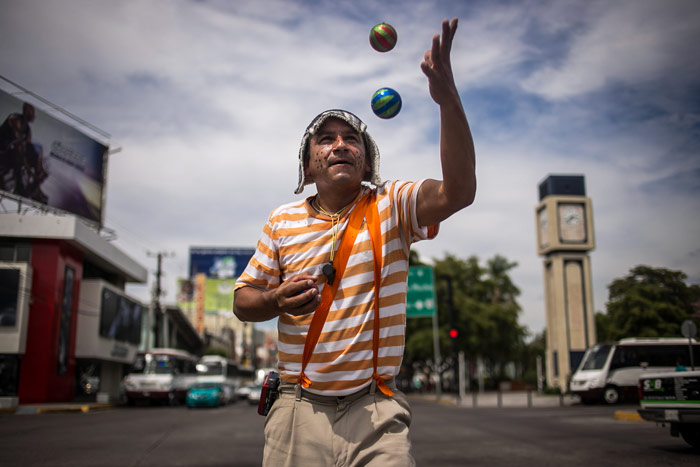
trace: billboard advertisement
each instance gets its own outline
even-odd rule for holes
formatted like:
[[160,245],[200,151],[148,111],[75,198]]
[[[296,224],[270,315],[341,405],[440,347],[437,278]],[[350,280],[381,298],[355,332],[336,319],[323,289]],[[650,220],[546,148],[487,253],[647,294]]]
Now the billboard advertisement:
[[205,274],[207,278],[222,279],[230,279],[239,277],[242,273],[253,255],[255,250],[252,248],[218,248],[190,247],[190,273],[188,277],[193,278],[198,274]]
[[105,181],[107,146],[87,136],[73,127],[60,121],[30,104],[0,89],[0,170],[0,191],[44,205],[81,216],[91,221],[101,224],[103,216],[103,191]]
[[203,247],[190,247],[190,256],[189,279],[179,279],[178,284],[177,302],[181,309],[199,311],[199,306],[204,314],[232,311],[233,299],[233,289],[236,279],[241,275],[255,251],[253,248]]
[[207,312],[228,312],[232,311],[234,296],[234,291],[235,279],[217,279],[207,278],[204,288],[205,295],[204,302],[204,307]]
[[221,279],[207,278],[202,274],[198,274],[193,280],[187,279],[178,279],[178,285],[177,304],[183,310],[188,312],[193,311],[199,312],[197,307],[201,305],[203,313],[231,312],[233,304],[235,279]]

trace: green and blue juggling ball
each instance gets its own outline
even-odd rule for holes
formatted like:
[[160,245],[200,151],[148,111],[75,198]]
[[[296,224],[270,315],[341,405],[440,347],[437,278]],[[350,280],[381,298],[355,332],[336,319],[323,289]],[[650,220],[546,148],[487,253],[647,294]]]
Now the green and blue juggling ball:
[[400,94],[393,89],[386,87],[388,88],[381,88],[374,93],[371,100],[371,106],[374,113],[379,117],[385,119],[389,119],[395,117],[401,109],[402,105]]

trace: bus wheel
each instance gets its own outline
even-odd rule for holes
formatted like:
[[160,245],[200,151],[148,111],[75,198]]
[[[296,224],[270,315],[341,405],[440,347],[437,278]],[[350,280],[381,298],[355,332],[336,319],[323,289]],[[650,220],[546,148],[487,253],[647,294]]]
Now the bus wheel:
[[621,398],[620,391],[617,387],[613,386],[607,386],[604,390],[603,398],[606,404],[613,405],[619,403]]
[[168,404],[171,406],[175,406],[179,405],[179,401],[177,397],[175,396],[177,396],[174,391],[170,391],[168,395]]
[[695,448],[700,449],[700,424],[689,424],[685,425],[680,425],[680,433],[682,437],[687,443]]

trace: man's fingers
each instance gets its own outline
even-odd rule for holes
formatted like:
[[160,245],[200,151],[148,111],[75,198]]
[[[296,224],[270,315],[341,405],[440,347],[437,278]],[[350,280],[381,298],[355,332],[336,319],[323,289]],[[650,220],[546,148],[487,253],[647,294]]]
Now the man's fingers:
[[454,37],[457,27],[458,22],[456,17],[451,22],[445,19],[442,24],[442,38],[441,45],[442,51],[447,57],[451,49],[452,41]]
[[304,304],[296,307],[288,311],[287,313],[295,316],[299,316],[308,314],[314,312],[321,302],[321,297],[319,293],[310,300]]
[[440,43],[440,36],[436,34],[433,36],[431,54],[431,67],[440,62],[441,58]]

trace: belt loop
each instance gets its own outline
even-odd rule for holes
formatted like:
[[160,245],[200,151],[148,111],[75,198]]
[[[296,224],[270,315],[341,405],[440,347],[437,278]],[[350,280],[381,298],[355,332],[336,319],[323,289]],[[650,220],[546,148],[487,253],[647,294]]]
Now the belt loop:
[[301,401],[301,385],[302,384],[298,383],[296,384],[295,385],[295,396],[297,401]]
[[374,379],[372,379],[369,391],[370,396],[371,394],[373,397],[376,391],[376,380]]

